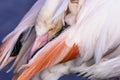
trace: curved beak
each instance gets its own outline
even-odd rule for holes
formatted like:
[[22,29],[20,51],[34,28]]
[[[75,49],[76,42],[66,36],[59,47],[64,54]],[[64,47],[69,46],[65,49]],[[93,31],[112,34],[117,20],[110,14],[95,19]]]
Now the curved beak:
[[41,35],[37,35],[34,43],[32,47],[31,48],[30,53],[28,57],[28,60],[32,58],[31,57],[35,54],[36,51],[45,45],[48,41],[49,34],[47,32],[46,34],[39,36]]

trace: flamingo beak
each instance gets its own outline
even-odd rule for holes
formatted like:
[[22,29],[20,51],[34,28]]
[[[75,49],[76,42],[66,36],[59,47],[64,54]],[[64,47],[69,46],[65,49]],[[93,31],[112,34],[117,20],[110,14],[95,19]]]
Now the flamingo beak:
[[41,35],[37,35],[34,43],[30,51],[30,53],[28,57],[28,60],[31,59],[31,58],[37,50],[44,46],[48,41],[49,34],[47,32],[46,34],[39,36]]

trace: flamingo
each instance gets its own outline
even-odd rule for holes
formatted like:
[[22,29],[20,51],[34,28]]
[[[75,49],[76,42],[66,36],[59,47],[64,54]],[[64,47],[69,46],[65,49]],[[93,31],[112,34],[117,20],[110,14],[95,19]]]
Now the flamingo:
[[[42,47],[50,40],[54,37],[57,32],[59,32],[64,24],[64,23],[63,19],[66,12],[65,12],[67,8],[69,1],[70,0],[55,0],[51,2],[50,0],[38,0],[30,10],[24,17],[16,28],[7,36],[3,39],[2,44],[0,47],[0,69],[1,69],[7,64],[16,58],[16,59],[13,65],[8,71],[8,72],[12,70],[15,66],[16,67],[15,72],[16,73],[18,69],[21,65],[26,64],[34,56],[37,51],[38,50]],[[21,49],[16,49],[19,48]],[[49,11],[49,15],[48,13]],[[17,54],[17,58],[16,56]]]
[[[120,29],[119,24],[120,26],[120,20],[119,16],[120,12],[118,9],[120,6],[120,2],[119,0],[113,1],[115,0],[79,0],[77,3],[77,8],[76,6],[69,3],[70,4],[67,4],[68,2],[72,2],[72,0],[66,2],[67,7],[69,5],[69,9],[72,13],[65,15],[65,22],[70,25],[67,29],[62,32],[59,36],[50,41],[40,49],[37,51],[35,55],[27,59],[28,60],[27,64],[22,65],[19,65],[19,70],[18,67],[16,73],[19,73],[16,79],[19,80],[28,80],[36,77],[32,77],[39,72],[43,74],[41,74],[43,80],[49,80],[44,77],[48,77],[46,75],[47,71],[48,73],[47,69],[50,68],[51,72],[55,70],[60,67],[61,68],[68,67],[64,69],[62,73],[69,74],[68,70],[70,69],[70,72],[76,73],[80,73],[78,74],[81,75],[85,74],[84,76],[89,78],[92,79],[107,79],[113,77],[119,76],[119,48],[119,39]],[[57,13],[62,13],[58,11],[60,11],[64,12],[65,10],[60,8],[56,11],[57,16],[58,15]],[[63,63],[72,59],[76,59],[69,62],[65,66],[61,65],[66,63]],[[64,74],[60,74],[56,77],[52,76],[53,80],[57,79],[59,79],[57,78]],[[24,50],[27,52],[25,53],[31,53],[31,48],[29,48],[28,51]],[[74,15],[74,9],[76,12]],[[34,47],[33,50],[37,50]],[[18,57],[21,55],[19,53]],[[54,69],[53,70],[54,67],[58,67]],[[22,48],[24,49],[27,47]],[[41,32],[44,30],[40,29],[42,30]],[[61,72],[58,70],[57,70],[57,71]],[[55,0],[58,1],[60,0]]]
[[[38,0],[30,10],[24,17],[19,24],[8,36],[3,39],[2,44],[0,47],[0,69],[1,69],[8,63],[14,59],[16,55],[20,54],[17,58],[15,62],[10,70],[15,66],[17,65],[19,66],[21,64],[25,63],[29,60],[30,60],[33,55],[34,55],[35,51],[40,48],[44,45],[55,36],[56,33],[59,32],[62,27],[63,23],[62,22],[62,18],[64,18],[64,14],[63,12],[59,12],[58,13],[57,8],[62,8],[64,12],[66,9],[68,2],[69,1],[63,0],[54,0],[54,5],[52,5],[53,3],[51,1],[47,0]],[[24,59],[24,63],[23,61],[19,64],[18,65],[18,61],[19,61],[23,60],[20,58],[22,58]],[[21,57],[27,55],[29,57]],[[60,5],[62,5],[65,7],[60,7]],[[20,47],[22,49],[16,49]],[[26,61],[24,58],[27,58]],[[49,14],[46,13],[49,12]],[[29,55],[26,54],[29,53]],[[50,8],[48,7],[51,6]]]
[[[78,51],[80,54],[77,60],[73,61],[72,64],[67,66],[73,66],[70,70],[72,71],[70,72],[81,73],[78,75],[84,75],[82,76],[87,77],[90,79],[107,79],[118,76],[120,75],[119,70],[119,58],[120,60],[119,53],[119,42],[120,26],[119,28],[120,22],[119,14],[120,12],[118,10],[120,2],[119,0],[115,1],[111,0],[110,1],[104,0],[94,1],[96,0],[92,0],[90,1],[86,1],[80,10],[78,15],[76,24],[72,26],[68,29],[62,34],[57,38],[54,41],[54,42],[60,40],[59,37],[63,35],[64,36],[66,31],[66,35],[68,35],[64,38],[66,42],[66,44],[70,46],[74,44],[78,47]],[[30,73],[30,70],[34,68],[30,67],[34,65],[37,60],[33,63],[30,63],[30,64],[23,74],[28,73]],[[22,80],[21,76],[24,77],[24,75],[22,75],[17,79],[21,78]],[[41,49],[40,53],[44,53]],[[52,42],[51,42],[47,44],[49,45],[51,43],[52,46]],[[47,80],[46,78],[46,76],[42,76]],[[64,51],[64,55],[65,53],[67,51]],[[74,67],[73,64],[73,62],[74,63]],[[51,69],[51,70],[55,71],[52,69]],[[74,34],[74,39],[73,37]],[[68,42],[71,41],[70,43]],[[45,49],[47,50],[46,47]],[[57,52],[58,53],[61,51]],[[56,68],[57,69],[59,66]],[[64,66],[60,67],[61,68]],[[57,51],[56,49],[55,51]],[[58,69],[57,71],[59,71]],[[63,39],[62,40],[63,42]],[[47,48],[47,45],[46,46]]]

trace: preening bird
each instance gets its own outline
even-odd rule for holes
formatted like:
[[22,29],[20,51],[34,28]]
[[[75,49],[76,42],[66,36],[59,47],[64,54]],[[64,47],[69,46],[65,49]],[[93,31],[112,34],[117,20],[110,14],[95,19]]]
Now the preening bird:
[[[15,66],[17,66],[18,69],[20,65],[27,63],[27,61],[29,61],[37,50],[42,47],[50,40],[54,37],[56,33],[60,31],[63,25],[62,19],[64,18],[65,11],[67,7],[68,1],[64,0],[56,0],[52,1],[48,0],[38,0],[30,10],[21,21],[17,27],[6,37],[4,39],[2,42],[2,45],[0,47],[0,68],[1,70],[4,66],[6,64],[12,60],[13,60],[16,55],[18,55],[11,69]],[[63,10],[58,12],[58,10],[59,8]],[[61,5],[63,6],[65,7],[61,7]],[[49,11],[49,15],[48,13]]]
[[[78,48],[76,44],[75,41],[71,42],[71,44],[66,43],[68,40],[71,40],[72,41],[72,37],[74,34],[72,34],[69,36],[69,33],[72,31],[74,33],[74,30],[76,30],[77,29],[77,27],[76,28],[73,28],[73,27],[64,31],[62,34],[59,35],[58,37],[46,44],[43,48],[38,51],[35,56],[33,56],[33,58],[29,62],[28,64],[24,65],[20,68],[20,70],[24,68],[27,68],[27,69],[25,69],[25,72],[22,73],[18,79],[18,80],[21,80],[21,79],[24,80],[24,79],[30,79],[33,75],[36,74],[37,72],[41,71],[49,67],[52,66],[58,63],[60,63],[60,62],[64,62],[72,58],[74,58],[78,56]],[[38,66],[36,64],[42,63]],[[72,29],[75,29],[72,31]],[[34,69],[34,71],[32,71]],[[58,9],[59,10],[59,9]],[[76,39],[75,39],[76,40]],[[29,71],[30,71],[30,72]],[[31,71],[32,71],[32,72]],[[25,74],[25,75],[24,75]]]
[[[64,68],[65,66],[60,66],[65,62],[72,59],[77,58],[77,59],[70,62],[72,64],[65,64],[69,66],[62,71],[68,73],[70,73],[66,71],[66,69],[70,69],[72,73],[80,73],[80,75],[86,74],[83,76],[93,79],[99,78],[100,79],[105,79],[118,76],[120,75],[119,68],[119,48],[120,40],[119,42],[120,36],[120,13],[119,9],[120,5],[120,1],[118,0],[84,0],[54,0],[52,1],[48,0],[44,1],[44,0],[38,0],[39,3],[39,1],[43,1],[44,3],[45,4],[38,3],[42,5],[40,11],[36,12],[36,16],[38,13],[37,20],[34,16],[34,23],[35,28],[30,28],[26,31],[27,28],[23,29],[25,28],[17,27],[8,37],[3,40],[3,44],[0,47],[0,61],[1,67],[3,66],[11,54],[15,47],[14,47],[16,43],[22,42],[24,43],[18,55],[13,67],[16,66],[16,73],[18,73],[17,80],[28,80],[32,78],[36,74],[43,71],[42,75],[43,74],[45,69],[47,70],[50,66],[52,71],[56,70],[51,68],[56,66],[55,65],[58,67]],[[49,36],[53,36],[61,29],[62,25],[62,20],[64,24],[65,22],[70,25],[69,27],[56,37],[53,40],[49,41],[52,37]],[[55,28],[55,32],[51,33],[48,31]],[[33,9],[31,9],[31,12],[35,8],[37,8],[33,6]],[[20,38],[20,42],[17,42],[18,38]],[[90,62],[91,58],[94,61]],[[50,14],[46,12],[49,10]],[[23,21],[26,20],[24,16]],[[57,27],[54,26],[56,23]],[[24,34],[20,33],[24,32]],[[53,5],[50,7],[48,6]],[[30,21],[29,26],[31,23]],[[46,80],[48,79],[43,78]],[[55,3],[55,5],[52,4]],[[23,31],[26,30],[25,32]]]
[[20,66],[24,64],[29,63],[29,59],[30,61],[33,56],[34,56],[37,51],[38,50],[44,46],[47,42],[56,36],[56,33],[60,31],[64,23],[64,17],[66,14],[65,10],[66,11],[68,6],[69,0],[56,0],[52,1],[48,0],[38,0],[35,4],[25,16],[21,21],[17,27],[6,37],[4,39],[2,42],[2,45],[0,47],[0,69],[2,69],[2,68],[16,57],[16,59],[13,65],[10,69],[9,71],[15,67],[15,73],[17,73],[17,71],[20,67]]
[[[69,43],[68,41],[72,41],[76,43],[79,47],[79,52],[80,54],[78,60],[72,62],[77,64],[75,65],[77,66],[70,65],[68,66],[73,66],[71,69],[71,72],[81,73],[78,75],[83,75],[84,73],[84,77],[87,77],[91,79],[108,79],[114,77],[116,77],[120,75],[119,70],[119,58],[120,60],[119,53],[119,42],[120,35],[119,37],[120,31],[119,32],[120,28],[119,26],[120,24],[120,19],[119,17],[120,11],[118,11],[119,6],[120,2],[119,0],[116,1],[112,0],[108,0],[110,1],[105,0],[99,1],[92,0],[90,1],[85,1],[82,6],[77,17],[77,23],[73,26],[68,29],[72,28],[69,34],[69,36],[73,34],[74,33],[74,38],[66,38],[69,40],[65,43],[71,44],[71,42]],[[77,27],[77,30],[74,28]],[[91,63],[91,59],[93,60]],[[74,31],[74,29],[75,30],[75,34]],[[77,32],[78,29],[78,34]]]

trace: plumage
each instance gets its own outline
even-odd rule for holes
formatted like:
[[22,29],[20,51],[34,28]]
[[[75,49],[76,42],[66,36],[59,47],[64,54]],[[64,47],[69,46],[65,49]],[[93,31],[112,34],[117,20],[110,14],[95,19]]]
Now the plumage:
[[[14,73],[16,73],[20,66],[27,63],[27,61],[29,50],[32,48],[30,46],[32,45],[35,39],[35,32],[34,28],[31,32],[31,33],[26,41],[21,49],[19,53],[19,56],[17,56],[12,66],[8,71],[9,72],[10,71],[15,67],[16,67],[14,71]],[[27,54],[26,55],[26,53],[27,53]]]
[[[108,0],[110,1],[104,0],[100,0],[98,1],[92,0],[90,1],[86,1],[87,6],[91,9],[90,4],[95,5],[92,9],[86,10],[87,8],[87,7],[83,9],[84,11],[83,10],[79,16],[81,17],[81,18],[78,22],[81,26],[81,31],[79,34],[81,33],[82,35],[81,39],[83,39],[84,40],[82,44],[79,45],[81,45],[81,49],[80,50],[82,58],[82,63],[80,58],[80,60],[78,60],[79,64],[88,62],[91,59],[93,59],[93,61],[92,65],[87,65],[83,67],[79,66],[73,68],[72,72],[80,72],[79,76],[84,74],[85,77],[89,77],[91,79],[108,79],[112,77],[115,77],[120,75],[119,72],[119,64],[117,60],[119,55],[119,43],[120,35],[119,37],[120,31],[119,33],[120,27],[120,11],[118,11],[118,9],[120,6],[120,2],[119,0],[113,1],[115,0]],[[83,12],[84,14],[87,13],[88,15],[84,15],[82,18],[81,16],[83,16],[82,14]],[[80,21],[82,21],[81,25],[80,23]],[[84,53],[83,57],[82,54],[82,53]],[[85,13],[84,12],[85,11],[87,11]],[[85,16],[87,16],[86,18],[85,17]],[[81,11],[82,9],[81,7]],[[89,12],[90,10],[90,14]],[[82,45],[83,43],[83,47]]]
[[[55,12],[61,1],[59,0],[55,0],[52,2],[48,0],[46,0],[45,3],[41,9],[38,15],[39,15],[36,20],[35,31],[36,29],[36,38],[32,48],[30,52],[30,54],[29,58],[33,57],[31,56],[34,55],[35,51],[45,45],[48,41],[49,40],[53,37],[54,33],[55,34],[61,29],[62,25],[62,19],[60,15],[57,17],[57,21],[56,22],[52,22],[52,17],[53,17]],[[48,11],[49,13],[49,14],[47,13]],[[54,6],[53,4],[54,1]]]
[[[55,67],[53,66],[58,65],[75,58],[78,60],[73,61],[74,65],[69,65],[67,66],[72,66],[71,69],[67,67],[67,69],[69,69],[74,73],[81,73],[78,75],[81,75],[86,74],[83,76],[95,79],[97,78],[104,79],[118,76],[120,75],[119,71],[119,56],[120,35],[119,37],[120,31],[120,13],[119,9],[120,5],[120,1],[118,0],[85,0],[53,0],[55,1],[46,0],[45,3],[38,14],[34,28],[29,27],[30,31],[30,34],[28,29],[26,35],[29,34],[29,36],[22,36],[25,38],[20,40],[21,41],[26,41],[21,49],[19,54],[12,68],[16,65],[16,69],[15,73],[19,75],[17,80],[27,80],[32,79],[32,78],[36,73],[40,72],[42,76],[44,73],[42,75],[42,71],[46,70],[50,67]],[[0,51],[2,50],[0,58],[0,62],[1,66],[3,66],[9,57],[12,50],[13,50],[15,43],[17,40],[8,36],[3,42],[3,46],[1,44]],[[64,23],[71,25],[59,35],[52,40],[51,40],[55,35],[63,26],[63,22]],[[8,54],[5,52],[9,50],[3,49],[4,45],[6,48],[6,45],[11,48]],[[17,39],[21,33],[17,34],[15,34],[15,39],[17,35]],[[34,36],[34,39],[31,40],[31,36]],[[14,43],[9,44],[8,45],[9,41]],[[67,70],[63,70],[63,72],[66,71]],[[60,77],[61,74],[57,76]],[[47,13],[49,10],[49,14]],[[32,33],[33,30],[33,35]],[[9,35],[12,36],[14,35]]]
[[[28,56],[28,60],[31,59],[31,58],[37,50],[38,49],[42,47],[52,38],[53,38],[56,33],[61,29],[62,25],[62,17],[61,15],[57,15],[59,16],[55,18],[59,18],[54,22],[52,22],[52,18],[55,14],[55,12],[58,6],[61,6],[58,4],[62,1],[54,1],[55,3],[52,7],[48,7],[52,4],[51,3],[49,0],[43,1],[45,0],[40,0],[35,3],[35,4],[22,20],[15,30],[8,35],[3,41],[3,45],[2,43],[0,50],[1,48],[1,56],[0,60],[1,64],[1,68],[3,68],[4,63],[6,62],[9,57],[16,46],[16,42],[19,41],[22,48],[25,42],[26,42],[28,38],[31,33],[31,30],[29,33],[29,29],[32,30],[30,29],[35,29],[35,33],[33,33],[35,36],[36,37],[34,41],[31,42],[29,46],[31,46],[31,47],[30,51],[26,50],[31,54],[26,55]],[[24,52],[23,52],[19,55],[24,54],[28,54]],[[16,53],[17,55],[21,49]],[[48,10],[49,12],[49,14],[45,14],[47,13]],[[36,11],[35,12],[35,13],[32,12]],[[10,47],[10,51],[9,49]],[[34,27],[36,28],[33,28]]]
[[1,46],[0,47],[0,55],[1,53],[0,60],[0,70],[2,68],[4,64],[7,60],[12,52],[17,41],[21,34],[23,33],[28,29],[32,28],[32,27],[35,23],[36,18],[40,9],[44,3],[44,0],[38,0],[36,3],[25,16],[21,21],[18,26],[14,29],[14,31],[10,33],[7,37],[4,38],[2,42],[3,42]]
[[[68,54],[69,53],[73,52],[72,53],[72,54],[77,52],[75,51],[74,53],[74,50],[71,51],[72,48],[75,49],[76,51],[77,47],[74,48],[74,44],[76,45],[73,41],[73,44],[69,45],[68,46],[65,42],[66,37],[67,39],[67,34],[65,36],[65,33],[68,33],[66,31],[64,34],[60,36],[55,39],[54,40],[50,42],[44,47],[39,51],[38,52],[30,61],[27,65],[28,69],[27,68],[18,79],[18,80],[25,79],[30,79],[33,75],[39,71],[41,71],[46,68],[50,66],[52,66],[62,61]],[[39,66],[36,65],[39,64]],[[74,57],[73,55],[72,57]],[[69,52],[70,51],[72,52]],[[76,58],[76,55],[75,56]],[[71,59],[71,56],[70,57]]]
[[[119,28],[120,23],[119,16],[120,11],[118,11],[119,6],[120,2],[119,0],[116,1],[112,0],[107,1],[107,0],[102,0],[97,1],[93,0],[90,1],[86,1],[81,8],[77,18],[77,22],[75,26],[73,26],[71,26],[75,28],[70,32],[68,36],[70,36],[74,33],[74,29],[76,31],[76,35],[74,35],[74,39],[72,39],[70,40],[70,37],[69,38],[66,42],[70,45],[69,40],[71,41],[74,41],[77,43],[80,49],[79,48],[80,55],[80,59],[77,60],[80,66],[77,65],[72,68],[71,72],[75,72],[74,71],[77,73],[80,72],[80,75],[86,74],[83,76],[88,77],[91,79],[108,79],[112,77],[115,77],[120,75],[119,72],[119,35],[120,26]],[[84,67],[82,67],[81,63],[87,63]],[[92,64],[91,64],[89,62],[91,58],[92,60]],[[75,29],[76,27],[77,26],[79,26],[76,30]],[[89,66],[88,63],[89,63],[90,64]]]
[[[66,8],[63,7],[63,8],[59,10],[62,10],[62,12],[57,11],[57,8],[61,8],[59,7],[63,4],[61,4],[63,1],[67,3],[68,3],[68,0],[56,0],[52,1],[48,0],[38,0],[35,4],[22,20],[14,31],[9,34],[6,38],[4,38],[2,45],[0,47],[1,54],[0,59],[0,69],[2,69],[7,61],[11,55],[14,55],[12,53],[18,44],[19,46],[20,44],[20,49],[15,53],[15,58],[17,54],[17,57],[15,61],[15,62],[8,72],[15,67],[15,74],[20,73],[22,72],[18,72],[21,65],[26,64],[33,56],[36,51],[37,53],[37,50],[45,45],[48,41],[52,39],[55,35],[62,27],[62,19],[64,16],[62,15],[66,9]],[[58,15],[54,18],[55,20],[56,21],[51,20],[53,19],[52,17],[56,15],[56,14]],[[68,4],[64,4],[66,5],[62,5],[67,7]],[[16,43],[18,42],[19,44]],[[53,4],[54,2],[54,6]],[[48,13],[49,11],[49,15]]]

